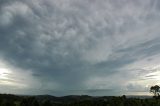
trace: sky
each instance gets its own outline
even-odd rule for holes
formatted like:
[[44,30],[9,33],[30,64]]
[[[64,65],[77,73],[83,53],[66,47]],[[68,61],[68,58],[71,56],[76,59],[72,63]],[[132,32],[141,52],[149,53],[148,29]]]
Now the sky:
[[160,0],[0,0],[0,93],[26,94],[31,95],[51,94],[56,96],[71,95],[92,95],[96,96],[107,95],[121,95],[125,94],[132,95],[149,95],[149,88],[153,85],[160,84]]

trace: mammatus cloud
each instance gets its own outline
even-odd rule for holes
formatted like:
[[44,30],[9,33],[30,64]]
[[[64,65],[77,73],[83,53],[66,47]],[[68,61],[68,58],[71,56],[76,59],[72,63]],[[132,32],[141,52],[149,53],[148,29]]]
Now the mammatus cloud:
[[111,95],[108,93],[112,91],[112,95],[120,95],[120,92],[126,93],[133,91],[146,91],[153,83],[158,84],[159,79],[157,79],[159,71],[154,72],[150,70],[159,65],[159,43],[160,39],[159,35],[160,19],[159,9],[160,2],[156,0],[110,0],[55,0],[2,0],[0,3],[0,56],[2,65],[0,69],[2,70],[0,74],[2,88],[12,86],[16,89],[13,93],[19,90],[25,93],[30,94],[34,92],[38,94],[49,93],[57,95],[74,94],[89,94],[93,95],[104,94],[99,92],[105,92],[106,95]]

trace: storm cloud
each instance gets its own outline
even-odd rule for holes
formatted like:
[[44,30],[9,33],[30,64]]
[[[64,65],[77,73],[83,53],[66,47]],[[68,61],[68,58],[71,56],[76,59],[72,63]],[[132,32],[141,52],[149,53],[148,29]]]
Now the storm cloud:
[[[0,76],[1,92],[32,94],[43,94],[64,95],[69,94],[112,95],[118,95],[133,91],[137,92],[142,91],[146,92],[153,83],[158,84],[160,80],[155,76],[159,74],[160,37],[160,0],[88,0],[20,0],[1,0],[0,5],[0,71],[3,70]],[[12,86],[15,90],[10,90]]]

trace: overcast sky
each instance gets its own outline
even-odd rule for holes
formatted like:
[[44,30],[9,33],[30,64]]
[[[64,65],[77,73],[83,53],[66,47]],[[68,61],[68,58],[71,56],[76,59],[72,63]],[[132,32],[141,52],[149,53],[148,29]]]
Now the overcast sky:
[[58,96],[75,94],[102,95],[143,94],[148,94],[149,87],[156,84],[160,84],[160,0],[0,0],[0,92],[3,93],[28,94],[50,94]]

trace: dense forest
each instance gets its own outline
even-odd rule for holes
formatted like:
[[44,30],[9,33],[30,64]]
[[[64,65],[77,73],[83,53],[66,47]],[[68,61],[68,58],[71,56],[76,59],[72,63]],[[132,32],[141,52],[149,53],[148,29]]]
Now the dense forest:
[[0,94],[0,106],[160,106],[160,99],[156,98],[140,98],[142,99],[138,98],[126,98],[125,94],[124,96],[116,97],[112,96],[94,97],[85,95],[79,96],[71,96],[57,97],[48,95],[30,96],[20,96],[8,94]]

